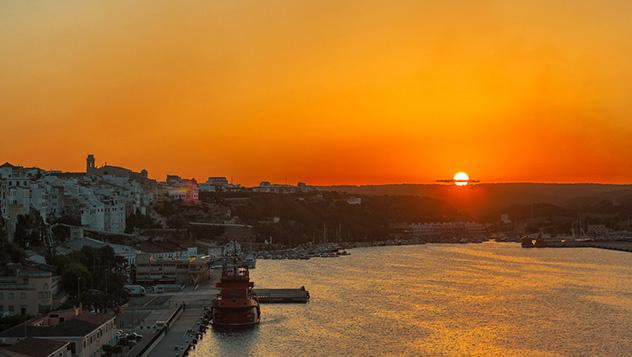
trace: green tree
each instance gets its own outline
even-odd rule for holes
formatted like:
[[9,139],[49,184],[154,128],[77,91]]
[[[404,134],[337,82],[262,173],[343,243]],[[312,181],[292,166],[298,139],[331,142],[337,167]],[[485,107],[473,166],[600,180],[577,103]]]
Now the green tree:
[[123,287],[126,281],[125,261],[115,255],[111,247],[107,246],[99,249],[85,247],[80,251],[72,253],[66,256],[57,256],[52,259],[52,263],[58,267],[62,278],[62,285],[66,293],[76,298],[79,290],[82,303],[97,308],[104,308],[125,302],[128,297]]
[[81,291],[85,291],[87,286],[91,279],[91,273],[84,265],[79,262],[75,261],[70,261],[67,265],[61,268],[62,285],[65,291],[69,294],[76,297]]
[[41,238],[45,231],[43,220],[37,211],[32,210],[28,215],[18,215],[16,225],[14,236],[14,241],[21,246],[27,248],[25,247],[39,246],[43,243]]
[[125,233],[133,233],[135,228],[142,229],[161,228],[160,223],[155,221],[148,215],[141,214],[141,213],[137,211],[132,214],[126,219],[126,224]]

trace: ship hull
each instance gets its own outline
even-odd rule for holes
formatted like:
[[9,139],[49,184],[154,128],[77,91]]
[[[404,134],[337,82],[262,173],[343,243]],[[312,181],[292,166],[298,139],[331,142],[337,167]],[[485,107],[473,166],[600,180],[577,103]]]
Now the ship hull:
[[258,306],[250,306],[252,307],[240,308],[230,308],[214,307],[212,313],[212,323],[215,328],[234,329],[251,327],[257,325],[260,321],[260,314]]

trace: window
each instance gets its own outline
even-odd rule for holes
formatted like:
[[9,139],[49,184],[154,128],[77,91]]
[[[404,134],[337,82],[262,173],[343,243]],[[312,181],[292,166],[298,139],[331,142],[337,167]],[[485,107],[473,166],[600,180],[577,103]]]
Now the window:
[[20,299],[22,300],[26,299],[26,294],[25,292],[21,292],[20,295]]
[[8,294],[8,298],[9,300],[13,300],[15,297],[13,292],[9,292]]

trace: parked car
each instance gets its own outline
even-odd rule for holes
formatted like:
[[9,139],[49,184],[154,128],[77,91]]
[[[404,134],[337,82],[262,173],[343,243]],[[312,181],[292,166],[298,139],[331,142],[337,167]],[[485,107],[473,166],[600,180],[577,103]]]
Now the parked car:
[[136,344],[136,339],[132,338],[128,335],[123,335],[125,336],[120,337],[118,342],[119,342],[120,345],[126,346],[130,346]]
[[144,336],[135,332],[134,332],[130,334],[129,333],[128,338],[132,338],[138,340],[142,339],[143,337]]

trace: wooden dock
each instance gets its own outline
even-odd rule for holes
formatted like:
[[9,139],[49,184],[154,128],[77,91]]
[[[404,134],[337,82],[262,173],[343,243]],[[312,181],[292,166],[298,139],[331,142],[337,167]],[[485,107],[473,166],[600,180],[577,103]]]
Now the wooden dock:
[[303,287],[299,288],[293,289],[265,289],[255,288],[254,291],[260,303],[306,303],[310,300],[310,295],[308,291]]

